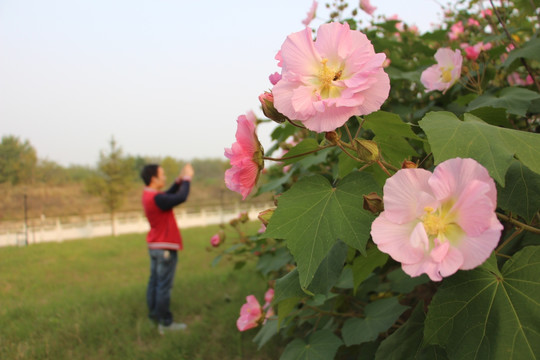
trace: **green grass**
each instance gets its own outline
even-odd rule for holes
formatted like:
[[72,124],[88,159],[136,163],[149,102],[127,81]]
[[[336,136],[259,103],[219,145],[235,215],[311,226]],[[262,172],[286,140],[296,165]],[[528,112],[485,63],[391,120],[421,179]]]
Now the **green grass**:
[[[209,265],[217,252],[208,251],[210,237],[218,230],[217,226],[183,230],[184,250],[180,254],[172,296],[171,308],[176,320],[186,322],[189,326],[187,332],[158,334],[156,327],[147,317],[145,295],[149,266],[144,234],[133,234],[113,238],[107,237],[58,243],[38,244],[23,248],[12,247],[0,248],[0,359],[199,359],[203,360],[224,359],[277,359],[283,348],[275,339],[257,352],[257,345],[251,341],[257,330],[239,333],[235,325],[240,308],[248,294],[255,294],[260,300],[268,285],[253,271],[254,263],[239,271],[233,270],[233,265],[224,261],[216,267]],[[259,224],[250,224],[255,231]]]

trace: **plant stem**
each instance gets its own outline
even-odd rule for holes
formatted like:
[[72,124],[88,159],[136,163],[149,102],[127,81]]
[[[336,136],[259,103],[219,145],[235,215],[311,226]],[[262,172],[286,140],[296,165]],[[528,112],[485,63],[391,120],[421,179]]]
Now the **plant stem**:
[[293,122],[292,120],[288,119],[286,120],[292,125],[298,128],[305,129],[306,129],[306,127],[302,125],[299,125]]
[[337,145],[346,155],[359,162],[363,162],[362,160],[351,154],[345,149],[344,145],[345,144],[338,140]]
[[536,234],[540,234],[540,229],[537,228],[523,223],[508,216],[500,213],[496,212],[496,214],[498,218],[503,220],[509,222],[517,227],[531,232]]
[[[359,127],[354,138],[357,138],[358,137],[361,130],[365,121],[365,118],[360,118],[363,120],[360,123]],[[357,115],[357,119],[359,118]]]
[[376,162],[386,174],[390,177],[393,176],[390,173],[382,163],[380,160],[377,160]]
[[353,140],[350,130],[347,124],[345,122],[345,128],[349,138],[349,141],[352,142]]
[[265,160],[274,161],[282,161],[300,157],[308,155],[325,149],[331,147],[335,145],[326,145],[310,151],[300,154],[290,156],[286,157],[279,158],[275,158],[263,156],[264,161]]
[[502,248],[508,244],[511,241],[518,235],[523,231],[523,228],[518,228],[520,229],[517,229],[495,250],[495,253],[498,254]]

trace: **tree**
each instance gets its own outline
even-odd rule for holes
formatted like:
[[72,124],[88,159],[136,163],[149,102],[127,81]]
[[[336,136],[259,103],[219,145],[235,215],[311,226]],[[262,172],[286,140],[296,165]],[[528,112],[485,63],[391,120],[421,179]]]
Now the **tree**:
[[133,173],[133,167],[130,159],[123,156],[121,148],[117,147],[116,142],[113,137],[110,142],[110,151],[107,155],[102,151],[100,154],[96,175],[90,178],[86,182],[86,189],[89,194],[101,197],[103,203],[110,214],[111,222],[111,231],[113,236],[116,236],[115,217],[117,211],[122,205],[126,194],[129,190],[132,183]]
[[0,145],[0,183],[4,183],[8,182],[14,185],[21,183],[30,183],[33,179],[33,175],[37,160],[36,150],[32,146],[26,139],[23,143],[18,137],[11,135],[3,136]]

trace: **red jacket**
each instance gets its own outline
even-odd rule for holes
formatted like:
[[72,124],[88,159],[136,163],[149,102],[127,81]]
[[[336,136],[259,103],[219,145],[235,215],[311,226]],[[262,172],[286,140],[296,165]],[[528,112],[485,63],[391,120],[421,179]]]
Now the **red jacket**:
[[145,188],[142,197],[142,201],[145,213],[150,225],[150,230],[147,236],[147,241],[149,249],[158,249],[179,250],[183,249],[182,237],[175,218],[172,207],[167,210],[163,210],[159,207],[158,207],[154,198],[159,194],[164,194],[149,188]]

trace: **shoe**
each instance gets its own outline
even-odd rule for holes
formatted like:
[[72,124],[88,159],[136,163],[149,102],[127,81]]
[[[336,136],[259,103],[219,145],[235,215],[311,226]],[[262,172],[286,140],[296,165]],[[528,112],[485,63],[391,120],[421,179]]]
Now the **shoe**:
[[167,326],[160,324],[158,326],[158,330],[159,334],[164,335],[165,332],[170,331],[183,331],[187,329],[187,325],[183,323],[174,323],[174,322]]

